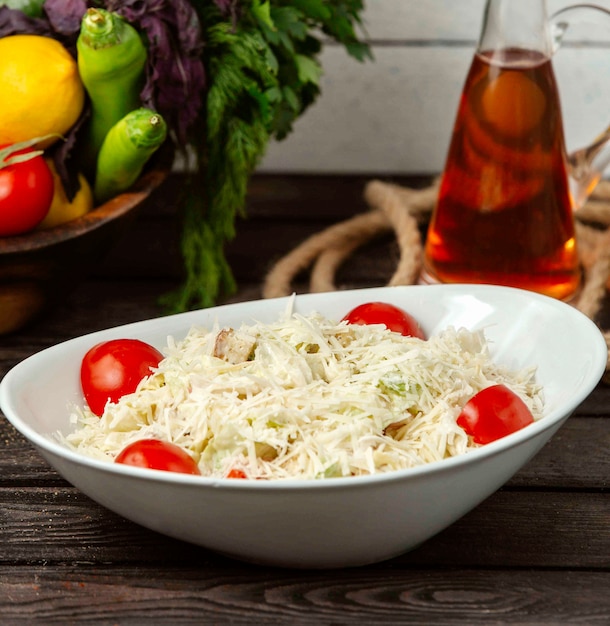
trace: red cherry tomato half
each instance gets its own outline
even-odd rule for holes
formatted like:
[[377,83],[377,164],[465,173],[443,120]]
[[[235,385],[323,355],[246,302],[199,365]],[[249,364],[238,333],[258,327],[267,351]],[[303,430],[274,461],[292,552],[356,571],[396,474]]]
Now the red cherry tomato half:
[[[42,155],[36,153],[30,148],[18,149],[19,144],[12,146],[0,145],[0,236],[10,236],[24,233],[34,229],[46,216],[50,208],[54,192],[54,180],[50,169]],[[34,155],[27,159],[28,154]]]
[[143,439],[134,442],[125,447],[115,458],[115,462],[133,466],[166,471],[197,475],[201,473],[194,459],[182,448],[176,444],[154,439]]
[[519,430],[535,421],[528,407],[519,396],[505,386],[500,384],[488,387],[480,391],[467,402],[457,419],[457,424],[464,429],[467,434],[472,436],[475,443],[484,444],[494,441]]
[[81,368],[81,384],[85,399],[89,407],[94,414],[101,416],[108,401],[115,402],[124,395],[134,392],[140,381],[146,376],[151,375],[151,369],[157,367],[163,355],[153,347],[139,340],[133,339],[116,339],[98,344],[88,351],[82,361]]
[[228,473],[226,477],[228,478],[239,479],[245,479],[248,477],[247,476],[243,470],[237,469],[231,469]]
[[358,306],[353,309],[344,317],[342,321],[346,321],[351,324],[383,324],[390,330],[408,336],[425,339],[425,336],[417,321],[410,315],[401,309],[393,305],[382,302],[370,302]]

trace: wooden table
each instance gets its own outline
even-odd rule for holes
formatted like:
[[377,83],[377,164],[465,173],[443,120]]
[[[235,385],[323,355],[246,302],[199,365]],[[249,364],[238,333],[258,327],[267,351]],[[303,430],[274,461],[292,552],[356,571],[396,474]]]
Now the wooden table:
[[[378,565],[337,571],[291,571],[244,564],[148,531],[98,506],[59,477],[3,418],[0,423],[0,623],[87,624],[348,624],[403,623],[426,624],[603,624],[610,623],[610,460],[610,388],[601,384],[548,445],[503,488],[454,525],[409,554]],[[84,333],[162,314],[157,298],[175,286],[180,267],[176,210],[173,200],[179,177],[173,176],[143,209],[135,225],[90,278],[77,287],[65,303],[22,332],[0,339],[0,377],[21,359],[53,344]],[[366,208],[361,200],[364,177],[259,176],[252,181],[247,218],[238,224],[238,235],[227,251],[241,289],[231,300],[259,298],[262,278],[274,262],[310,234]],[[378,286],[386,283],[396,259],[391,238],[363,248],[339,274],[340,286]],[[426,180],[397,181],[423,185]]]

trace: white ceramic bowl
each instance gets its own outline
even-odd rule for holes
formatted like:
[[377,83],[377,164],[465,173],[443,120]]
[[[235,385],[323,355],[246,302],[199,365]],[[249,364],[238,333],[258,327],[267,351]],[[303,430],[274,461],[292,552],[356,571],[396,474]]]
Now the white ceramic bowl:
[[129,519],[154,530],[243,560],[272,565],[306,568],[335,568],[378,562],[403,553],[441,531],[493,493],[538,452],[600,380],[606,364],[606,345],[599,330],[590,320],[565,303],[525,291],[493,286],[436,285],[355,290],[296,297],[296,310],[306,315],[315,310],[337,320],[357,304],[374,300],[394,303],[416,316],[429,336],[449,325],[473,329],[485,327],[494,358],[510,367],[538,365],[538,380],[544,385],[547,411],[541,420],[514,434],[464,455],[420,467],[376,476],[302,481],[253,481],[205,478],[110,464],[85,458],[59,445],[51,436],[58,431],[69,432],[68,403],[81,401],[79,373],[81,357],[95,342],[120,337],[135,337],[162,348],[168,335],[182,337],[193,324],[211,326],[216,319],[222,324],[275,320],[286,307],[286,299],[242,303],[155,319],[98,332],[54,346],[21,362],[6,375],[0,386],[0,405],[6,416],[60,474],[97,502]]

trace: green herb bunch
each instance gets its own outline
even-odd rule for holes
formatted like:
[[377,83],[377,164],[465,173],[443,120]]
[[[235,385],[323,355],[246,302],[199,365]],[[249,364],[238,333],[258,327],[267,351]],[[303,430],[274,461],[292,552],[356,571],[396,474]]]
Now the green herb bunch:
[[192,130],[190,140],[195,150],[196,161],[184,207],[184,226],[181,246],[185,263],[186,282],[165,301],[175,311],[212,305],[220,295],[232,292],[235,287],[233,276],[224,254],[225,243],[234,237],[236,217],[243,215],[248,182],[272,138],[282,139],[290,133],[293,123],[319,95],[322,70],[318,57],[325,36],[343,44],[350,55],[361,61],[370,56],[369,47],[358,39],[355,29],[360,24],[363,0],[255,0],[219,3],[200,0],[193,2],[204,29],[205,48],[204,53],[207,87],[204,110]]

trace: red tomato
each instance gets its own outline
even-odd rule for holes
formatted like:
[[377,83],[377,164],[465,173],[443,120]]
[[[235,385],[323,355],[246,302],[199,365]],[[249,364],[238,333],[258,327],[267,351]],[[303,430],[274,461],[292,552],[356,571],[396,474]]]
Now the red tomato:
[[243,470],[237,469],[231,469],[227,475],[227,478],[242,479],[243,479],[247,478],[247,476]]
[[182,448],[176,444],[154,439],[143,439],[134,442],[125,447],[116,457],[115,462],[138,467],[196,475],[200,475],[200,471],[194,459]]
[[34,152],[31,148],[19,149],[20,144],[0,146],[0,236],[10,236],[25,233],[35,228],[46,216],[50,208],[54,192],[54,179],[49,167],[40,153]]
[[94,414],[101,416],[108,401],[116,402],[121,396],[134,392],[138,384],[145,376],[150,375],[152,368],[156,368],[163,356],[160,352],[153,347],[139,340],[131,339],[117,339],[97,344],[86,353],[81,365],[81,385],[87,403]]
[[380,302],[369,302],[356,307],[345,316],[342,321],[346,321],[351,324],[383,324],[390,330],[406,336],[410,336],[425,339],[425,336],[417,321],[410,315],[401,309],[391,304]]
[[520,397],[505,386],[500,384],[485,388],[472,397],[464,407],[457,419],[457,424],[464,429],[467,434],[472,436],[474,441],[479,444],[485,444],[497,440],[526,426],[534,421],[530,410]]

